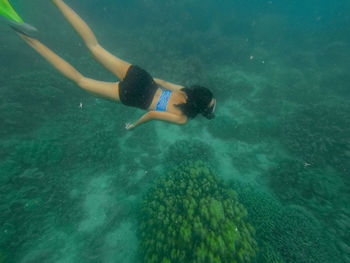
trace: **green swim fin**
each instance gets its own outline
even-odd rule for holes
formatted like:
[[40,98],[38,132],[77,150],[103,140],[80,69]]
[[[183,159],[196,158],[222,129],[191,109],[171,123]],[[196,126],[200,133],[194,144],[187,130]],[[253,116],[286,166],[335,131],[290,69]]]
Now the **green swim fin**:
[[19,15],[16,12],[11,5],[8,0],[0,0],[0,14],[5,17],[9,19],[18,23],[23,23],[23,21]]
[[0,15],[4,16],[7,20],[8,24],[16,31],[20,33],[24,34],[30,37],[37,37],[38,33],[37,29],[34,27],[24,22],[22,18],[19,16],[11,5],[8,0],[0,0]]

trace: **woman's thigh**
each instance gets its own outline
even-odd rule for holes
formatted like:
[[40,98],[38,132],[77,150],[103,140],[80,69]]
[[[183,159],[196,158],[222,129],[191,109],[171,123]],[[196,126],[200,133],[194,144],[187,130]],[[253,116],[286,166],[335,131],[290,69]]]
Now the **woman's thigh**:
[[119,81],[117,82],[108,82],[100,81],[84,77],[77,83],[80,87],[96,96],[106,99],[112,100],[115,101],[120,101],[119,94]]
[[89,48],[95,59],[111,72],[118,77],[118,78],[121,82],[124,79],[127,72],[131,64],[115,56],[109,52],[99,45],[94,46],[96,47],[90,48]]

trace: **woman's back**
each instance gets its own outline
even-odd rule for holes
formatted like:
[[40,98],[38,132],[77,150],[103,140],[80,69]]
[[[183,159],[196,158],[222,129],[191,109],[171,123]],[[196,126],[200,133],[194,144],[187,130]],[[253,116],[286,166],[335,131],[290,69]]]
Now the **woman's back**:
[[[174,106],[178,104],[186,103],[186,97],[187,97],[185,93],[181,91],[172,91],[169,98],[166,109],[167,112],[172,113],[178,115],[183,115],[182,111],[178,107]],[[159,87],[155,94],[151,104],[148,110],[150,110],[151,111],[156,109],[157,105],[158,102],[163,90],[160,88]]]

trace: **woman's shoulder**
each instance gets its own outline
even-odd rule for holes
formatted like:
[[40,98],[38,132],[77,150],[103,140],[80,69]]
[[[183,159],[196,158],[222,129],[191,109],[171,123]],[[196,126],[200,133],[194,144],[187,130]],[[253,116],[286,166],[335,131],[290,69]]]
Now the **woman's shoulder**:
[[182,111],[181,110],[177,105],[186,103],[186,95],[184,92],[178,91],[172,91],[171,95],[169,98],[168,104],[167,107],[167,112],[172,113],[179,115],[183,115]]
[[176,104],[186,103],[187,98],[187,94],[183,91],[182,90],[178,90],[176,91],[172,91],[172,92],[174,99],[178,101],[178,103]]

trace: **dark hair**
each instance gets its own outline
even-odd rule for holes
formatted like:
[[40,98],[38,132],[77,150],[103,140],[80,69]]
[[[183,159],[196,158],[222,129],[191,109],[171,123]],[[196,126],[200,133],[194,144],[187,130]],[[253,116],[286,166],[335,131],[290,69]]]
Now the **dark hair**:
[[190,87],[191,88],[186,87],[180,90],[186,93],[187,97],[187,99],[186,103],[178,104],[174,105],[179,108],[180,108],[183,113],[184,114],[188,117],[190,118],[194,118],[198,115],[196,114],[201,114],[209,119],[208,115],[212,112],[208,110],[210,109],[209,105],[212,99],[213,99],[213,95],[211,91],[208,89],[204,87],[196,85],[194,85]]

